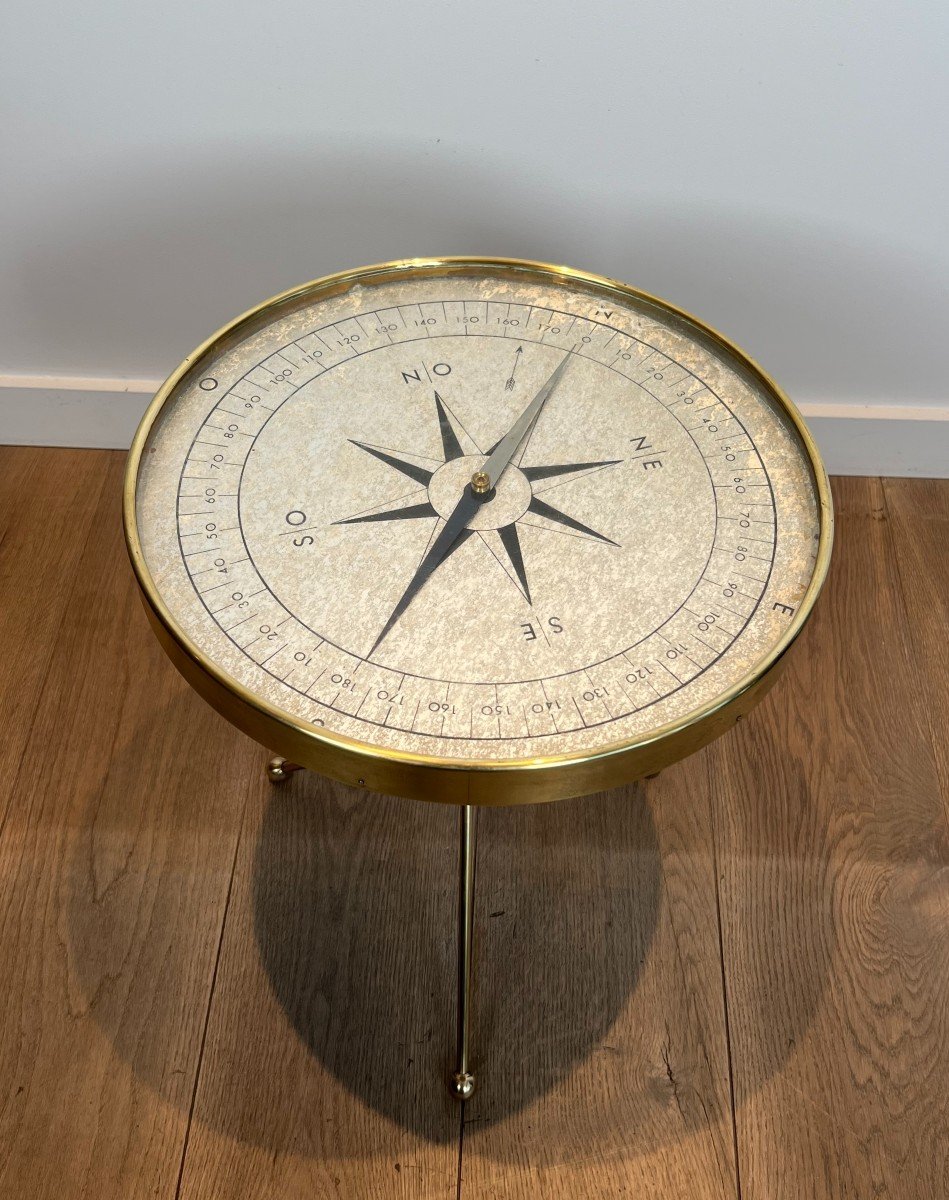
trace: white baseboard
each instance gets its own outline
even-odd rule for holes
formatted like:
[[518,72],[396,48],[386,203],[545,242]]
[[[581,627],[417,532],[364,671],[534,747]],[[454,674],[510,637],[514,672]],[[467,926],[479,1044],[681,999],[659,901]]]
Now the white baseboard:
[[161,380],[44,376],[0,375],[0,444],[127,449],[145,409],[160,385]]
[[[0,375],[0,444],[39,445],[127,449],[142,414],[160,384],[160,380]],[[949,478],[949,403],[928,405],[831,403],[801,401],[800,407],[814,434],[830,474],[937,477]]]

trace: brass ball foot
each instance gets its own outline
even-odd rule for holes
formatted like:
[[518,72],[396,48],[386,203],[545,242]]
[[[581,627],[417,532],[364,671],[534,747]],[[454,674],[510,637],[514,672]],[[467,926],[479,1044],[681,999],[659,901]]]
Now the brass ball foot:
[[465,1101],[471,1098],[475,1090],[475,1076],[469,1072],[464,1072],[460,1073],[456,1073],[452,1078],[449,1085],[450,1090],[453,1096],[460,1101]]
[[267,776],[271,783],[275,784],[285,782],[292,773],[303,769],[302,767],[279,756],[275,756],[269,760],[266,769]]

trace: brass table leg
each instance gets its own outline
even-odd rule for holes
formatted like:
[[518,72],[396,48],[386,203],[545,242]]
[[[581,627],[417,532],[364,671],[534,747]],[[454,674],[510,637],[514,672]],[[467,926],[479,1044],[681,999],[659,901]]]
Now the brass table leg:
[[450,1090],[457,1099],[464,1101],[471,1097],[475,1088],[475,1077],[469,1068],[469,1021],[472,984],[474,917],[476,811],[474,806],[467,805],[461,810],[460,831],[458,933],[457,1063],[457,1068],[450,1081]]

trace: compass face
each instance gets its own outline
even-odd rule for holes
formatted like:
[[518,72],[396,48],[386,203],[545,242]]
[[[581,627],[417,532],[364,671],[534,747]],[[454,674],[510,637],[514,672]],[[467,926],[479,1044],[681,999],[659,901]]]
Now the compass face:
[[[169,382],[150,418],[137,463],[134,522],[148,584],[167,610],[175,635],[232,687],[279,711],[286,722],[389,753],[477,763],[586,755],[644,738],[713,704],[769,665],[814,599],[819,547],[827,534],[820,470],[786,401],[737,351],[663,303],[564,271],[473,261],[371,270],[267,304],[217,338]],[[471,483],[484,471],[498,474],[479,495]]]

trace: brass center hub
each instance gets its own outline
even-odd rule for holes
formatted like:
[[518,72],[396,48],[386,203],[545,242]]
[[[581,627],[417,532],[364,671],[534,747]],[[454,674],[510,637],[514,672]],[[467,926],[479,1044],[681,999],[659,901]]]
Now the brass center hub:
[[[483,501],[467,526],[474,530],[496,529],[518,520],[527,510],[532,498],[531,485],[523,473],[513,464],[508,466],[491,490],[489,477],[481,470],[486,456],[466,456],[447,462],[435,472],[429,484],[429,499],[439,515],[445,519],[449,517],[466,489],[470,489]],[[480,480],[488,483],[485,488]]]

